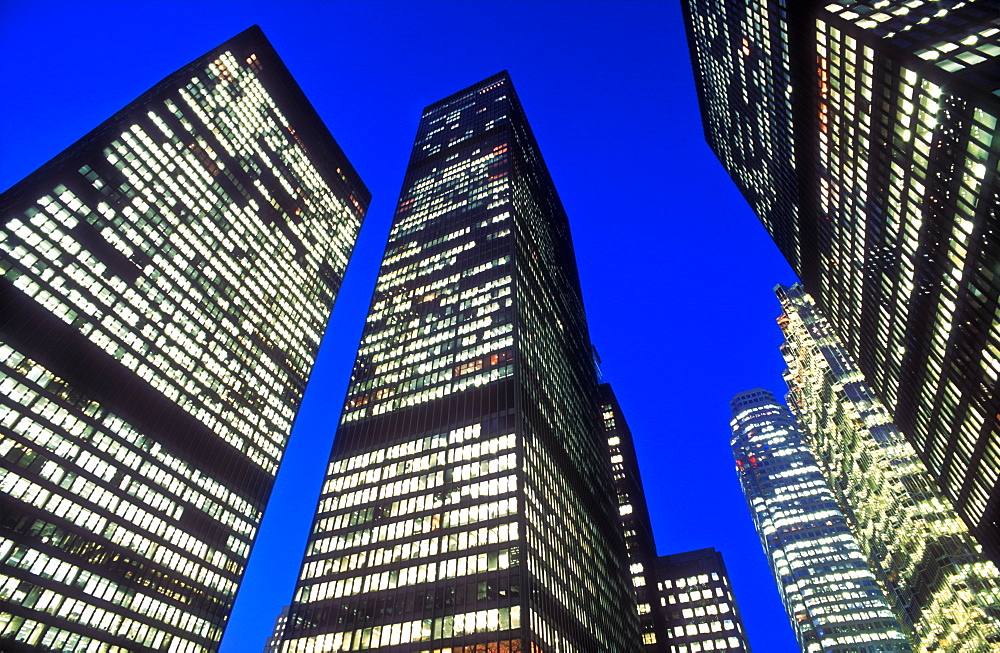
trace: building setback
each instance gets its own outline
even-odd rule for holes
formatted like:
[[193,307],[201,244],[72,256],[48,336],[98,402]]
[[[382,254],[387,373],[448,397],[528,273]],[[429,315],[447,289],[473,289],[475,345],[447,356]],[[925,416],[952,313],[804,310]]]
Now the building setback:
[[787,408],[776,402],[770,391],[755,389],[736,395],[731,402],[732,447],[740,481],[752,517],[801,650],[805,653],[851,651],[910,651],[910,647],[825,480]]
[[1000,561],[1000,394],[1000,186],[999,157],[1000,26],[993,0],[840,0],[825,2],[789,2],[785,0],[686,0],[684,11],[706,138],[803,283],[836,330],[845,347],[937,483],[994,562]]
[[643,650],[649,653],[698,653],[702,651],[728,650],[749,652],[750,649],[721,554],[712,548],[657,557],[655,543],[632,434],[611,385],[603,382],[599,387],[602,413],[622,529],[626,545],[628,569],[640,622]]
[[624,555],[599,412],[597,384],[567,219],[507,73],[500,73],[427,107],[421,118],[362,338],[286,627],[284,650],[503,651],[565,650],[614,651],[639,650],[638,624],[631,595],[623,573]]
[[799,421],[805,440],[818,462],[871,567],[915,650],[957,650],[962,646],[975,651],[1000,650],[1000,570],[986,558],[946,498],[942,496],[912,446],[900,434],[808,294],[798,285],[775,289],[784,311],[778,321],[787,340],[781,349],[788,367],[784,374],[790,390],[788,404]]
[[115,650],[210,651],[218,646],[336,294],[369,200],[368,192],[258,27],[253,27],[176,72],[0,197],[0,389],[0,648],[7,650]]
[[263,653],[280,653],[282,638],[288,618],[289,606],[284,606],[279,614],[276,618],[272,631],[271,636],[267,638],[263,649]]
[[651,653],[665,650],[667,633],[662,615],[657,609],[656,580],[656,548],[632,434],[611,385],[603,382],[599,387],[602,416],[617,500],[618,512],[626,547],[628,570],[639,620],[644,650]]
[[665,653],[700,653],[704,651],[731,651],[746,653],[751,651],[721,553],[711,548],[660,556],[655,563],[655,595],[658,600],[657,610],[662,616],[666,633],[661,650]]

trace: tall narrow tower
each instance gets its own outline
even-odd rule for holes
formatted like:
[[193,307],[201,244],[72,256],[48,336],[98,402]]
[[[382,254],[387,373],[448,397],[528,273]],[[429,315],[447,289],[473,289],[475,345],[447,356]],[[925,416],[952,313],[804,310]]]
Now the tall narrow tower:
[[638,462],[633,435],[612,387],[608,382],[599,386],[602,414],[609,459],[611,464],[620,522],[626,545],[629,574],[639,618],[644,651],[651,653],[668,650],[668,636],[665,619],[658,603],[656,591],[656,547]]
[[232,606],[322,336],[369,199],[367,190],[258,27],[251,28],[171,75],[0,197],[0,616],[0,650],[215,650]]
[[861,648],[889,652],[911,650],[901,628],[851,532],[815,460],[806,445],[791,413],[766,390],[756,389],[736,395],[731,402],[732,447],[744,495],[788,615],[802,651],[856,651]]
[[285,632],[286,651],[385,649],[404,651],[637,650],[639,638],[633,598],[624,580],[624,555],[599,409],[597,383],[567,219],[507,73],[500,73],[426,108],[420,122],[339,425]]

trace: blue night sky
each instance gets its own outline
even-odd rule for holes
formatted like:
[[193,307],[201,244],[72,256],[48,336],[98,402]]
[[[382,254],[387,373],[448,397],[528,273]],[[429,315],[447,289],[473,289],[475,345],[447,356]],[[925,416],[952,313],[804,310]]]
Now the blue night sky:
[[679,2],[611,2],[62,2],[1,0],[0,5],[0,59],[3,63],[4,101],[0,107],[0,187],[5,190],[170,73],[256,22],[260,25],[374,195],[370,210],[318,359],[221,651],[260,652],[280,608],[289,602],[366,311],[421,110],[426,105],[505,68],[509,71],[571,221],[592,337],[634,433],[660,555],[714,546],[724,554],[753,649],[767,653],[798,650],[739,488],[728,444],[729,398],[756,386],[784,395],[774,284],[795,282],[794,275],[703,140]]

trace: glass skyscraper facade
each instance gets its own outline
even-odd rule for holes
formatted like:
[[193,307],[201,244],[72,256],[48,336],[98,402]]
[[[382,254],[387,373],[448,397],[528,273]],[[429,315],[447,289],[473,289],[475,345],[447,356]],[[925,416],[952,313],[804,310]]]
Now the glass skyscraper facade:
[[992,0],[839,0],[827,2],[790,2],[783,0],[686,0],[685,17],[706,138],[808,290],[837,331],[845,347],[943,492],[994,561],[1000,561],[1000,274],[1000,192],[998,119],[1000,115],[1000,26]]
[[696,88],[700,103],[703,126],[709,144],[794,269],[810,262],[803,255],[803,245],[811,236],[799,232],[811,226],[799,216],[799,190],[790,67],[790,32],[794,32],[784,0],[685,0],[683,7]]
[[170,76],[0,197],[0,433],[0,650],[211,651],[218,646],[340,283],[369,201],[369,193],[258,27],[253,27]]
[[662,556],[656,560],[654,574],[656,583],[653,594],[658,600],[657,610],[663,617],[665,632],[660,650],[664,653],[701,653],[705,651],[724,651],[747,653],[751,651],[721,553],[712,548]]
[[286,652],[372,650],[474,652],[639,650],[638,625],[623,566],[624,555],[600,416],[597,383],[567,218],[507,73],[500,73],[425,108],[420,122],[363,334],[284,635]]
[[912,650],[903,632],[854,537],[812,453],[808,449],[789,409],[777,402],[769,391],[757,389],[738,394],[731,401],[732,446],[737,470],[750,512],[802,652],[884,652]]
[[784,311],[778,321],[787,340],[781,349],[788,367],[785,374],[790,391],[788,404],[798,419],[809,448],[813,452],[857,540],[915,650],[1000,651],[1000,571],[985,557],[947,499],[940,493],[912,446],[903,438],[802,285],[775,288]]

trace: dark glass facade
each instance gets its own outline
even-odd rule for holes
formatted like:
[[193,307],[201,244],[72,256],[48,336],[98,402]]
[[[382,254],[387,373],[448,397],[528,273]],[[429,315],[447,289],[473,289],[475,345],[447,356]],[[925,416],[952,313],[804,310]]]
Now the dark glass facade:
[[598,391],[568,222],[507,73],[501,73],[427,107],[419,124],[290,611],[284,651],[365,650],[477,652],[638,650],[639,636],[633,601],[622,570],[623,553],[599,413]]
[[732,448],[740,481],[752,517],[801,650],[805,652],[899,652],[912,650],[834,497],[814,457],[806,445],[790,411],[765,390],[757,389],[735,395],[731,402]]
[[704,132],[711,147],[795,270],[810,263],[803,248],[811,241],[809,221],[800,219],[797,145],[795,139],[790,50],[797,24],[791,22],[785,1],[763,0],[743,2],[739,0],[686,0],[683,5],[696,88],[699,97]]
[[899,432],[803,286],[776,287],[783,311],[778,321],[786,340],[781,350],[788,367],[784,375],[790,390],[788,403],[859,544],[915,650],[1000,650],[1000,570],[984,556],[950,503],[939,491],[913,448]]
[[750,648],[721,553],[712,548],[662,556],[656,560],[654,568],[656,608],[663,620],[665,632],[660,650],[666,653],[701,653],[705,651],[731,651],[739,653],[750,653]]
[[1000,177],[999,170],[1000,36],[995,1],[840,0],[827,2],[786,2],[782,0],[687,0],[685,16],[707,140],[842,339],[843,344],[947,498],[994,561],[1000,561],[1000,268]]
[[0,389],[0,650],[207,651],[218,647],[310,371],[370,195],[260,30],[253,27],[170,76],[0,197]]

